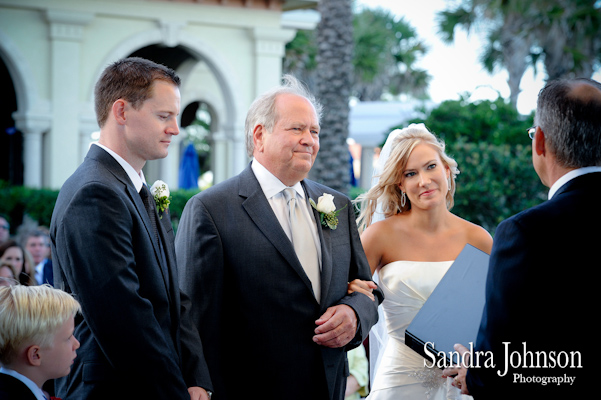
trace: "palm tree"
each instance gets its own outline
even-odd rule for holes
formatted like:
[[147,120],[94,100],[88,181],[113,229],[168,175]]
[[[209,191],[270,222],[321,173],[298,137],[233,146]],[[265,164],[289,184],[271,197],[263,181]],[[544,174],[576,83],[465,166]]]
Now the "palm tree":
[[493,1],[477,0],[466,0],[455,9],[439,12],[439,31],[443,39],[448,42],[454,41],[454,29],[460,26],[469,31],[480,20],[488,30],[488,43],[481,57],[481,62],[489,72],[493,72],[497,67],[505,67],[508,73],[508,85],[510,89],[510,103],[516,108],[520,89],[520,83],[524,73],[529,64],[529,58],[534,39],[530,31],[532,22],[530,17],[531,11],[530,1],[516,0],[497,0]]
[[541,12],[534,18],[539,45],[544,55],[544,64],[549,80],[564,77],[590,77],[593,73],[593,66],[597,60],[601,60],[601,3],[595,0],[534,0],[537,7]]
[[[363,8],[353,14],[353,37],[354,43],[353,62],[353,84],[351,95],[363,101],[380,100],[383,94],[388,93],[393,95],[406,94],[419,98],[427,97],[427,92],[430,76],[426,71],[415,66],[416,62],[427,52],[427,48],[417,34],[415,29],[405,19],[396,17],[387,10],[380,8],[375,9]],[[293,41],[287,44],[285,57],[283,63],[283,71],[299,77],[312,91],[316,90],[317,80],[316,74],[317,62],[317,31],[299,30]]]
[[312,178],[344,193],[348,193],[350,178],[350,156],[346,140],[348,136],[349,99],[351,93],[352,77],[353,34],[351,0],[320,0],[318,7],[322,17],[317,29],[317,42],[318,50],[316,58],[317,96],[324,108],[321,124],[320,140],[321,150],[311,171]]
[[601,57],[601,14],[599,2],[594,0],[464,0],[458,7],[439,13],[439,29],[444,40],[452,41],[455,27],[462,27],[468,31],[478,22],[488,31],[488,44],[481,57],[482,64],[491,72],[497,65],[506,68],[509,75],[510,98],[511,104],[516,105],[519,92],[519,84],[526,69],[529,65],[535,66],[539,57],[543,58],[548,80],[564,77],[575,76],[591,77],[593,70],[593,66]]
[[354,72],[353,95],[363,101],[369,101],[380,100],[383,93],[387,92],[394,95],[405,93],[420,98],[427,97],[427,92],[430,76],[425,70],[419,69],[415,66],[416,61],[427,52],[427,48],[418,37],[415,29],[403,18],[398,19],[387,10],[380,8],[373,9],[365,8],[360,12],[356,14],[353,23],[354,28],[355,54],[353,61]]

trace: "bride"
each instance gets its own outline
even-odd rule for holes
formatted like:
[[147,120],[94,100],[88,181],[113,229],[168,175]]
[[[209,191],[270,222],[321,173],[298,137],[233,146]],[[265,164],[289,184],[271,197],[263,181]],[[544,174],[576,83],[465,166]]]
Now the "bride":
[[[450,384],[451,379],[442,378],[442,370],[435,368],[429,369],[424,366],[425,359],[404,344],[405,330],[445,273],[467,243],[490,254],[493,239],[486,230],[451,213],[456,176],[459,172],[455,161],[444,153],[444,145],[422,124],[413,124],[404,129],[392,131],[380,155],[375,184],[368,192],[358,198],[362,210],[358,220],[362,243],[373,274],[375,273],[385,297],[382,307],[386,318],[379,319],[385,326],[381,329],[374,327],[370,336],[370,352],[372,375],[371,393],[368,398],[372,400],[395,399],[450,399],[461,398],[460,391]],[[349,284],[349,291],[369,293],[374,283],[356,280]]]

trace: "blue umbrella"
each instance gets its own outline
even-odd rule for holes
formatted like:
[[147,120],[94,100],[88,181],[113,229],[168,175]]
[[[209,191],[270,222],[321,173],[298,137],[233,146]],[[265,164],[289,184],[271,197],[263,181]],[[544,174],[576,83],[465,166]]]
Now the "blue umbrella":
[[352,155],[349,150],[350,166],[350,183],[352,187],[356,187],[358,182],[357,181],[354,171],[353,162],[354,161]]
[[191,143],[187,145],[182,158],[179,169],[179,188],[184,189],[198,189],[198,179],[200,171],[198,156],[193,144]]

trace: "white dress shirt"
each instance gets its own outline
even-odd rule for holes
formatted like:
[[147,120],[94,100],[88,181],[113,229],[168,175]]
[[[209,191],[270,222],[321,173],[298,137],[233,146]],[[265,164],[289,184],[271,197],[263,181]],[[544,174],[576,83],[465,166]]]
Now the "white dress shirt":
[[548,194],[549,201],[559,189],[568,182],[573,179],[580,176],[590,173],[601,172],[601,166],[588,166],[590,167],[585,167],[573,170],[565,174],[561,177],[552,185]]
[[38,400],[49,400],[45,396],[41,388],[36,385],[32,380],[14,370],[4,367],[0,367],[0,373],[5,373],[3,374],[9,375],[19,380],[25,384],[31,391],[35,395]]
[[41,285],[46,282],[43,281],[44,271],[44,266],[46,262],[45,258],[44,260],[36,265],[35,270],[35,280],[39,283],[37,284]]
[[[253,159],[251,163],[251,168],[261,187],[264,194],[288,238],[291,240],[292,236],[288,212],[288,207],[284,196],[282,192],[287,186],[283,183],[261,164],[257,160]],[[291,187],[297,192],[297,198],[302,199],[297,204],[306,218],[311,222],[311,232],[316,246],[320,269],[322,264],[321,257],[321,248],[315,218],[300,181]]]

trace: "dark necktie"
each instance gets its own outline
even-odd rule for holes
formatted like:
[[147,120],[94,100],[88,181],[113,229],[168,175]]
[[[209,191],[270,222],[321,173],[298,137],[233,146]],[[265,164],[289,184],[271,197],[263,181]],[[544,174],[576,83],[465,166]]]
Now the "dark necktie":
[[156,239],[157,243],[160,243],[158,235],[156,206],[155,205],[154,199],[151,195],[147,185],[144,184],[140,191],[140,195],[144,203],[145,207],[150,219],[155,239]]

